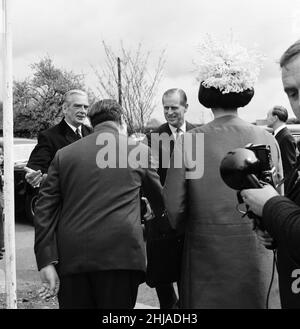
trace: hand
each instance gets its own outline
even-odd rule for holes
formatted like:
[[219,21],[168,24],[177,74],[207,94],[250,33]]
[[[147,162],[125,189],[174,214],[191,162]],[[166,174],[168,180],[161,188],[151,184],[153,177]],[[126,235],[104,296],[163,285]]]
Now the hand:
[[145,201],[146,205],[146,212],[143,217],[144,220],[147,221],[153,219],[154,215],[148,200],[146,200],[148,199],[143,197],[142,199]]
[[241,195],[243,199],[245,204],[249,206],[249,210],[250,210],[255,214],[260,217],[262,217],[263,208],[267,201],[273,197],[279,195],[277,191],[270,185],[268,184],[262,188],[256,189],[250,189],[241,191]]
[[271,237],[267,231],[263,231],[257,228],[255,231],[257,235],[258,239],[262,245],[268,249],[271,249],[274,245],[275,240]]
[[39,291],[39,296],[43,299],[48,299],[54,296],[58,293],[59,289],[60,281],[58,276],[54,265],[50,264],[40,270],[40,276],[42,283],[42,287]]
[[26,172],[25,178],[28,183],[34,188],[39,187],[42,182],[44,181],[47,176],[47,174],[42,174],[41,170],[38,170],[36,171],[30,168],[26,167],[24,167],[24,168]]

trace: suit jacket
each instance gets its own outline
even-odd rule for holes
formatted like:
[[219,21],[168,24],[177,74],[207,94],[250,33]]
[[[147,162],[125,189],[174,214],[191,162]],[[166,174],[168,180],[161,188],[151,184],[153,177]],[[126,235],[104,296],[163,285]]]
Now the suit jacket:
[[[56,152],[60,149],[78,140],[78,136],[74,132],[63,119],[60,123],[40,133],[38,137],[38,142],[32,152],[28,161],[27,166],[35,170],[40,170],[44,173],[47,173],[50,164]],[[83,137],[88,136],[92,131],[92,129],[82,124],[82,133]]]
[[[174,148],[174,144],[175,140],[174,141],[173,135],[168,123],[164,123],[154,131],[147,135],[148,141],[149,146],[152,146],[152,150],[158,162],[158,172],[162,185],[164,184],[167,172],[167,166],[169,162]],[[150,142],[153,141],[150,136],[154,136],[155,141],[157,137],[161,138],[161,142],[154,145]],[[196,127],[195,126],[186,121],[186,132]],[[170,144],[167,143],[170,139]],[[153,135],[157,133],[157,136]],[[170,145],[170,148],[167,146]]]
[[[183,235],[172,229],[166,216],[162,217],[160,216],[146,222],[147,252],[147,271],[146,282],[151,287],[157,286],[158,284],[178,281],[180,277],[180,273],[183,244]],[[156,130],[147,136],[148,142],[151,146],[151,151],[156,159],[158,166],[158,172],[162,185],[164,184],[170,160],[170,158],[174,148],[174,140],[171,129],[169,127],[168,123],[165,123]],[[186,125],[186,131],[190,130],[195,127],[187,122]]]
[[[141,143],[131,141],[128,150],[124,146],[127,141],[127,136],[119,134],[115,125],[108,123],[104,123],[95,127],[94,133],[58,151],[50,165],[47,178],[40,191],[40,196],[36,204],[35,223],[35,253],[39,269],[58,259],[58,270],[61,275],[104,270],[138,270],[145,271],[145,248],[140,217],[140,190],[141,186],[148,199],[154,212],[158,215],[163,211],[163,205],[160,182],[156,170],[151,165],[150,161],[137,168],[119,168],[119,159],[127,159],[130,152],[137,144],[142,153],[149,152],[148,147]],[[116,156],[116,168],[107,168],[101,169],[97,164],[102,155],[107,154],[108,148],[112,157]],[[99,137],[106,133],[116,141],[116,147],[110,147],[99,144]],[[119,146],[121,140],[123,147]]]
[[292,287],[296,287],[296,291],[300,285],[298,284],[294,273],[299,271],[300,261],[300,245],[299,241],[300,231],[299,210],[300,202],[300,181],[299,177],[300,167],[300,160],[299,157],[297,163],[289,180],[289,184],[286,189],[285,197],[278,196],[270,199],[264,206],[262,219],[266,228],[270,234],[276,241],[278,246],[277,251],[277,266],[279,277],[279,284],[282,308],[300,308],[300,294],[293,291]]
[[[296,143],[294,138],[286,127],[281,130],[278,133],[275,137],[279,145],[281,153],[282,163],[283,167],[284,177],[288,177],[296,163]],[[287,185],[287,181],[285,185],[286,187]]]
[[299,289],[299,277],[300,261],[300,222],[299,217],[300,207],[300,185],[298,181],[293,188],[292,194],[287,197],[278,196],[270,199],[265,205],[263,209],[263,216],[262,218],[266,228],[270,234],[276,241],[278,246],[277,255],[277,266],[279,277],[279,284],[282,308],[287,309],[300,309],[300,296],[297,292]]
[[[173,152],[175,141],[171,130],[168,123],[165,123],[147,135],[148,144],[151,148],[151,151],[158,167],[157,170],[162,186],[164,185],[169,165],[170,165],[170,159]],[[171,228],[166,216],[164,219],[158,218],[150,221],[147,226],[147,231],[148,241],[155,239],[159,239],[167,234],[167,233],[173,235],[175,231]],[[187,122],[186,123],[186,131],[192,130],[195,126]],[[150,254],[152,252],[149,250]]]

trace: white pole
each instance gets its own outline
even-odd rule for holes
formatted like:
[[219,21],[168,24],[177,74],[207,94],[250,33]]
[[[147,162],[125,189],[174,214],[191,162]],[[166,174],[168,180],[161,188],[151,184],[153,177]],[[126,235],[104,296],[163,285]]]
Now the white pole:
[[4,154],[4,212],[5,256],[5,269],[6,291],[6,306],[10,309],[17,309],[16,284],[16,268],[15,245],[15,225],[14,202],[14,164],[13,141],[13,88],[12,65],[12,35],[11,12],[11,0],[2,0],[3,7],[4,25],[3,30],[4,40],[3,49],[4,47],[3,62],[3,118]]

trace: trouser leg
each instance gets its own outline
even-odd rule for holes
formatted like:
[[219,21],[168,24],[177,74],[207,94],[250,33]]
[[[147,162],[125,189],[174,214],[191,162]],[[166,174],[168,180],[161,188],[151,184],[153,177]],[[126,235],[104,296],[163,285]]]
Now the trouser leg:
[[173,284],[171,283],[167,283],[169,284],[162,284],[155,286],[160,305],[160,308],[163,309],[168,309],[177,308],[177,303],[178,301]]
[[101,271],[93,273],[91,275],[93,287],[93,292],[95,300],[96,300],[97,308],[102,309],[133,309],[136,302],[139,284],[142,282],[143,272],[139,271],[131,270],[111,270],[109,271]]
[[88,273],[78,274],[63,276],[60,277],[60,287],[58,295],[59,307],[62,309],[86,309],[95,308],[96,305],[91,291],[91,284]]

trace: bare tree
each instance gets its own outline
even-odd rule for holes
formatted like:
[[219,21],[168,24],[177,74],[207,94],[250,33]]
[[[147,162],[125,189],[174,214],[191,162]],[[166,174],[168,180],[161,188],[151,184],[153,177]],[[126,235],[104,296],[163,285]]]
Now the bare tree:
[[165,63],[165,49],[160,53],[154,73],[150,74],[148,67],[149,60],[151,53],[150,51],[145,51],[141,43],[139,43],[137,49],[133,51],[126,49],[121,41],[120,46],[120,56],[118,56],[113,51],[103,40],[102,42],[105,53],[105,62],[101,65],[99,69],[93,67],[95,73],[97,77],[99,84],[97,88],[102,98],[105,97],[113,98],[119,100],[118,89],[119,78],[118,75],[118,57],[121,59],[121,76],[122,84],[121,88],[122,94],[122,105],[126,113],[126,120],[130,132],[142,132],[155,107],[154,100],[158,85],[162,78],[162,74]]

